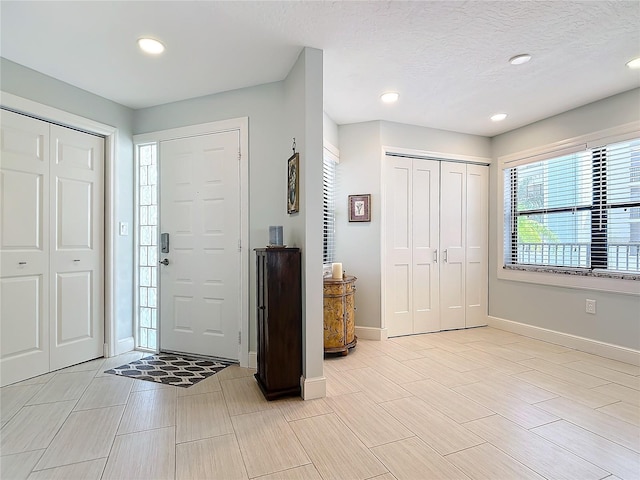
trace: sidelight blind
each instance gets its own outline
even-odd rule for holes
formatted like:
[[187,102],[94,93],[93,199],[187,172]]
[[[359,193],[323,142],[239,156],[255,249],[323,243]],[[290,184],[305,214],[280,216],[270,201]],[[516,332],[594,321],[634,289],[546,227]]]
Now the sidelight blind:
[[325,148],[323,158],[323,263],[326,264],[333,262],[334,258],[335,234],[335,199],[336,177],[336,160],[335,156]]
[[640,272],[640,139],[593,148],[536,162],[518,165],[504,170],[504,190],[505,194],[504,213],[505,226],[504,237],[505,265],[527,265],[630,272]]

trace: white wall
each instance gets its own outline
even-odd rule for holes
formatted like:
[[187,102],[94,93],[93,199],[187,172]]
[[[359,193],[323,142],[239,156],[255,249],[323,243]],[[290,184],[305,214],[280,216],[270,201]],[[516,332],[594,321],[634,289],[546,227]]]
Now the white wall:
[[[495,227],[499,213],[497,208],[498,182],[498,165],[495,161],[491,166],[490,201],[489,315],[496,317],[633,349],[640,350],[640,296],[559,287],[503,280],[497,278],[497,246],[502,240]],[[640,120],[640,89],[635,89],[570,111],[493,138],[491,143],[494,158],[596,132]],[[587,298],[597,300],[597,315],[585,314],[585,302]]]
[[331,144],[337,148],[339,143],[339,139],[338,128],[337,124],[323,111],[323,139]]
[[[381,198],[380,157],[381,148],[380,137],[380,121],[339,126],[339,137],[340,163],[337,167],[337,178],[335,208],[335,261],[343,263],[344,273],[358,277],[357,285],[355,321],[357,326],[380,327],[380,229],[381,215],[380,202]],[[349,194],[371,194],[371,222],[363,223],[348,223],[348,198]]]
[[322,262],[322,169],[323,147],[323,57],[321,49],[304,48],[284,82],[286,122],[282,140],[291,144],[292,138],[296,138],[296,150],[300,153],[299,176],[300,199],[299,212],[288,216],[284,224],[286,243],[300,247],[302,251],[303,285],[303,397],[307,399],[325,396],[326,389],[323,374],[323,311]]
[[449,131],[402,124],[391,122],[381,122],[381,141],[384,146],[398,147],[431,152],[468,157],[481,157],[490,160],[491,154],[490,141],[485,137]]
[[[383,227],[381,213],[384,180],[382,176],[383,146],[442,153],[443,155],[490,158],[490,142],[488,138],[410,125],[380,121],[339,126],[340,163],[337,170],[338,184],[336,202],[336,261],[341,262],[348,273],[357,276],[356,313],[356,326],[382,328],[381,305],[381,272],[382,250],[381,239]],[[371,223],[349,223],[347,207],[348,194],[372,194]]]
[[[133,226],[133,181],[132,110],[123,106],[0,57],[0,83],[3,91],[24,98],[108,125],[118,128],[117,149],[114,168],[116,177],[114,214],[116,222],[126,222]],[[116,340],[121,341],[131,340],[133,333],[133,236],[118,236],[114,227],[114,252],[115,270],[114,287]]]

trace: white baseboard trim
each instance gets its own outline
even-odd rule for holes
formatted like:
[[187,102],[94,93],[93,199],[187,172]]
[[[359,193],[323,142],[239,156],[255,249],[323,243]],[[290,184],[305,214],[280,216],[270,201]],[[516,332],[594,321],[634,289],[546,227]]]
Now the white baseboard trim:
[[249,351],[248,356],[248,368],[257,369],[257,352],[255,351]]
[[117,341],[114,352],[114,356],[115,356],[135,350],[135,344],[134,337],[132,336]]
[[355,326],[355,332],[356,336],[360,339],[382,341],[388,339],[388,332],[386,328],[369,327],[359,326]]
[[519,334],[540,340],[545,341],[611,359],[631,364],[640,366],[640,351],[595,340],[564,333],[496,317],[488,316],[488,325],[495,328]]
[[326,397],[326,377],[316,377],[307,379],[303,375],[301,378],[301,388],[302,390],[301,395],[304,400],[310,400],[315,399],[322,398]]

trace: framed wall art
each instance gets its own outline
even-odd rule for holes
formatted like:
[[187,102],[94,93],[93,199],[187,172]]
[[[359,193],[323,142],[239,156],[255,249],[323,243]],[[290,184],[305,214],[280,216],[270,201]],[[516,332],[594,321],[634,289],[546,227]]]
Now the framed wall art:
[[294,153],[288,160],[287,195],[287,213],[291,214],[299,212],[299,153]]
[[371,222],[371,194],[361,194],[359,195],[349,195],[348,200],[349,222]]

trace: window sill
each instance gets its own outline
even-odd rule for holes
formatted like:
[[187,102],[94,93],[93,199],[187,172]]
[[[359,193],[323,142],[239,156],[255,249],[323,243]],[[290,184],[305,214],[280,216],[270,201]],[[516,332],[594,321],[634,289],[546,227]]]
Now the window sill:
[[600,271],[594,271],[570,268],[522,265],[510,265],[498,268],[497,275],[499,279],[552,286],[601,291],[625,294],[640,295],[640,274],[635,273]]

